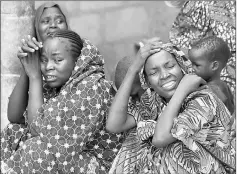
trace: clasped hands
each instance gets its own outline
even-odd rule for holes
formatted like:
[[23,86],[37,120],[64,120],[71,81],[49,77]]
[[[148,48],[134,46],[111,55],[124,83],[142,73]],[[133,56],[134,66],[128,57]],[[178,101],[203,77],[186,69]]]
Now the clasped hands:
[[35,37],[28,35],[27,39],[22,39],[22,44],[18,49],[17,57],[19,58],[24,69],[29,78],[41,78],[40,61],[39,52],[40,48],[42,48],[43,47],[42,42],[38,42]]

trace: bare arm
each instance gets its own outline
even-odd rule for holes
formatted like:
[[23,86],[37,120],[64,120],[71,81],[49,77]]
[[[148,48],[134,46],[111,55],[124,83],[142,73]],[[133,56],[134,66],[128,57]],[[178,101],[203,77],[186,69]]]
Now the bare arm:
[[8,107],[8,120],[12,123],[24,123],[25,119],[24,120],[23,114],[26,109],[28,101],[28,96],[29,80],[27,75],[25,72],[25,70],[23,70],[20,77],[9,98]]
[[206,84],[206,82],[201,78],[195,75],[185,75],[179,84],[174,94],[170,100],[169,103],[159,118],[156,125],[155,131],[152,142],[156,147],[164,147],[173,142],[176,140],[172,135],[171,133],[171,129],[173,125],[173,119],[179,115],[179,111],[183,102],[187,95],[194,91],[196,91],[202,84]]
[[127,73],[119,89],[116,94],[109,111],[109,114],[106,125],[106,129],[111,132],[117,133],[125,131],[136,126],[136,124],[135,120],[132,116],[127,114],[128,106],[129,99],[132,87],[133,82],[136,75],[136,71],[134,71],[130,68]]
[[184,99],[185,99],[185,95],[186,94],[178,92],[180,93],[175,92],[169,103],[163,112],[160,116],[158,121],[157,122],[155,130],[155,133],[153,137],[152,142],[156,147],[163,147],[175,141],[176,139],[172,136],[170,131],[172,127],[173,123],[173,119],[178,116],[178,114]]
[[22,47],[23,52],[27,52],[27,56],[21,58],[21,62],[24,67],[25,71],[29,78],[29,99],[27,108],[28,114],[28,121],[29,125],[31,124],[34,119],[38,114],[37,115],[37,110],[42,106],[43,102],[43,87],[41,71],[40,66],[39,52],[39,48],[42,47],[41,45],[29,36],[28,39],[27,44]]
[[129,97],[130,95],[134,79],[141,69],[141,68],[144,64],[146,59],[153,53],[157,51],[152,50],[152,48],[157,48],[157,43],[159,46],[160,39],[158,38],[153,38],[149,40],[148,40],[145,46],[141,48],[137,54],[136,60],[133,63],[130,67],[124,79],[122,84],[119,89],[113,101],[109,111],[109,115],[107,120],[106,129],[111,132],[118,133],[127,130],[136,126],[136,124],[135,120],[133,116],[127,114]]
[[37,114],[37,110],[42,106],[43,102],[43,91],[42,82],[42,78],[32,77],[31,79],[30,77],[29,94],[29,98],[27,110],[28,110],[28,120],[29,124],[31,124]]

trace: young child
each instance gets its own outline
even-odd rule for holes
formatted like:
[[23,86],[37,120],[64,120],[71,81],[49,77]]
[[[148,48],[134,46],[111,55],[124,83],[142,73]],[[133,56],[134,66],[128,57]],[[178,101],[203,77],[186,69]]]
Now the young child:
[[[104,61],[96,47],[87,40],[83,39],[75,32],[68,30],[59,30],[49,34],[47,38],[43,43],[43,47],[41,53],[40,62],[37,58],[31,59],[25,57],[22,63],[29,78],[29,95],[28,108],[25,120],[31,117],[32,121],[23,132],[23,136],[11,142],[13,135],[11,130],[12,124],[6,129],[2,133],[1,155],[3,155],[2,167],[5,173],[82,173],[107,173],[113,160],[119,149],[123,140],[123,135],[108,133],[105,128],[106,117],[111,100],[111,96],[110,92],[111,86],[105,79],[104,68]],[[42,74],[45,78],[46,84],[42,84]],[[33,49],[29,47],[22,51]],[[34,135],[25,137],[29,133]]]
[[224,40],[215,36],[211,36],[201,39],[192,45],[190,50],[188,52],[189,58],[192,63],[192,66],[195,73],[196,74],[204,79],[208,84],[208,85],[212,90],[223,102],[230,112],[232,115],[235,109],[234,104],[234,98],[232,93],[230,89],[225,82],[220,79],[220,75],[222,71],[222,70],[226,65],[231,55],[230,50],[228,46],[224,41]]

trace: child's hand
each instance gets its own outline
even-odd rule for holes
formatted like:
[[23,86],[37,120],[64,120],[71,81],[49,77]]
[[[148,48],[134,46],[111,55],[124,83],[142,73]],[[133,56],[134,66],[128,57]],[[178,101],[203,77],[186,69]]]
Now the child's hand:
[[137,135],[139,139],[143,141],[148,139],[154,135],[155,128],[156,124],[156,121],[150,120],[145,120],[147,121],[142,121],[138,122],[137,127]]
[[41,43],[37,42],[35,38],[31,38],[29,35],[27,40],[22,39],[22,47],[19,48],[18,56],[25,70],[25,71],[29,78],[41,78],[41,73],[39,57],[39,48],[43,47],[42,46]]
[[146,59],[151,55],[155,53],[160,51],[159,46],[160,48],[161,42],[159,38],[151,38],[153,39],[146,40],[145,44],[144,46],[140,48],[132,65],[131,64],[131,68],[137,72],[139,72],[142,67],[145,63]]
[[206,87],[202,85],[206,85],[208,83],[205,80],[198,76],[194,74],[186,74],[182,79],[179,84],[177,90],[176,88],[177,93],[182,93],[186,96],[191,93],[195,91],[200,90],[200,88],[203,89]]

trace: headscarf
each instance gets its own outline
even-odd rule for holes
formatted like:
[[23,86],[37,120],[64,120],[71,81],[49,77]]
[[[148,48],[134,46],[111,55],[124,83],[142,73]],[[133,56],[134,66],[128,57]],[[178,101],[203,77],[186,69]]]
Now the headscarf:
[[39,7],[38,8],[36,11],[34,22],[35,32],[35,34],[37,38],[37,40],[41,42],[42,41],[39,35],[38,28],[40,21],[40,19],[43,13],[46,8],[57,7],[61,12],[64,15],[68,29],[70,29],[68,21],[68,15],[67,10],[66,10],[62,7],[58,6],[60,5],[53,2],[47,2],[43,4]]
[[[48,90],[49,94],[44,94],[44,97],[47,97],[47,100],[38,111],[36,118],[31,125],[30,128],[34,130],[40,135],[41,139],[44,144],[50,143],[54,145],[49,150],[52,154],[60,153],[60,159],[56,161],[58,165],[63,166],[61,159],[65,160],[69,164],[75,167],[77,165],[68,161],[67,156],[72,155],[66,150],[70,149],[71,151],[77,152],[75,156],[72,157],[76,162],[79,154],[83,153],[91,139],[94,138],[96,133],[102,129],[109,106],[110,102],[110,95],[109,90],[111,86],[105,79],[104,70],[104,60],[96,47],[87,40],[83,40],[83,47],[81,53],[76,62],[76,64],[71,76],[64,86],[60,89],[59,93],[54,90]],[[56,134],[60,135],[60,139],[55,139]],[[46,150],[41,148],[36,150],[39,152]],[[68,172],[70,171],[66,167],[62,170]],[[50,130],[46,129],[50,126]],[[64,147],[65,143],[68,147]]]
[[[186,58],[184,53],[175,46],[170,43],[162,43],[160,47],[159,46],[159,51],[163,50],[168,52],[173,55],[179,65],[181,69],[184,74],[192,73],[193,72],[191,64],[191,61]],[[141,85],[144,90],[148,89],[149,87],[146,81],[144,69],[144,66],[143,66],[139,74]]]

